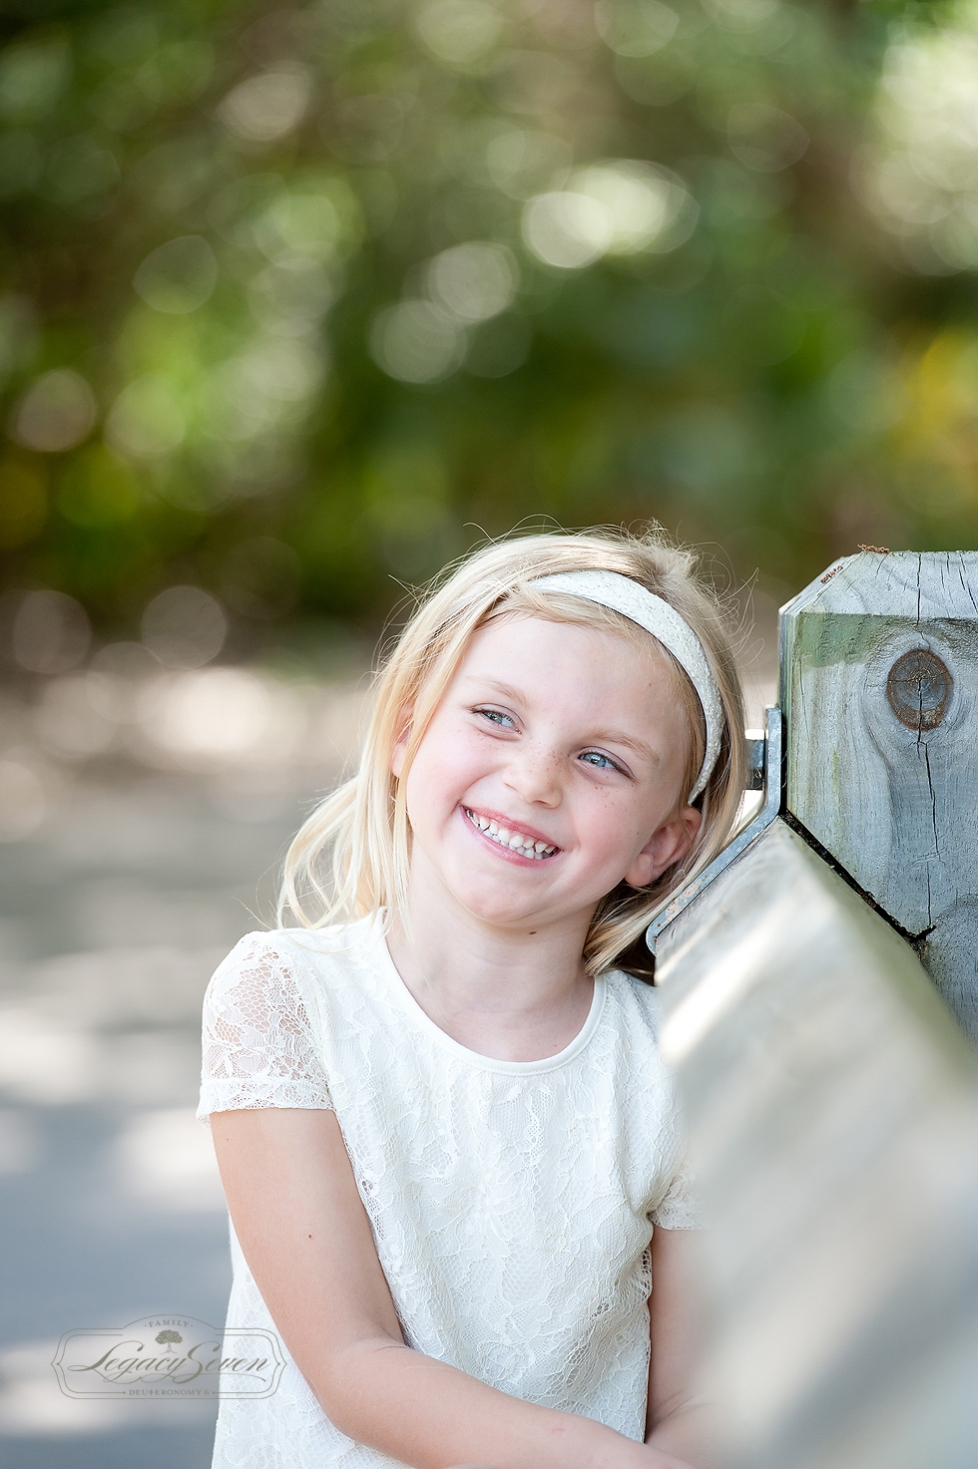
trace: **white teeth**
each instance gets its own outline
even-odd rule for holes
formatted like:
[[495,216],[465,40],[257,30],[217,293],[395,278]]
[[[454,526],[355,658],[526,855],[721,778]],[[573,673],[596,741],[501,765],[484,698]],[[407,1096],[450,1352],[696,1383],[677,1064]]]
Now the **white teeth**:
[[555,847],[511,831],[505,827],[501,827],[494,821],[490,821],[468,810],[467,814],[477,828],[501,845],[535,860],[541,860],[552,855],[557,849]]

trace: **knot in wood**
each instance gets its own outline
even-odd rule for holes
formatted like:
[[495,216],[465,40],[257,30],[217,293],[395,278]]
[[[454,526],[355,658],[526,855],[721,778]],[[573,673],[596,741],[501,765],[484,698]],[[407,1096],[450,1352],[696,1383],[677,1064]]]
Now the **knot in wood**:
[[905,653],[894,662],[887,679],[886,692],[888,701],[896,717],[907,727],[914,730],[930,730],[936,728],[944,718],[953,687],[953,678],[943,661],[929,649],[918,648]]

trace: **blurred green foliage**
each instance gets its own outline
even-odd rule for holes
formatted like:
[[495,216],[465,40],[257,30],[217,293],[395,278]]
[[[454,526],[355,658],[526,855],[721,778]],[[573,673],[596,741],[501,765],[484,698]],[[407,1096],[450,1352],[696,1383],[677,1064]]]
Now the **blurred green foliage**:
[[861,5],[772,0],[326,0],[278,10],[246,0],[24,0],[0,5],[0,368],[5,396],[0,531],[8,587],[49,586],[80,599],[107,636],[133,628],[148,600],[175,582],[208,587],[255,625],[303,609],[371,624],[401,593],[477,538],[547,516],[567,525],[658,518],[685,538],[719,544],[742,576],[759,567],[774,589],[796,587],[860,541],[925,548],[974,545],[978,522],[978,6]]

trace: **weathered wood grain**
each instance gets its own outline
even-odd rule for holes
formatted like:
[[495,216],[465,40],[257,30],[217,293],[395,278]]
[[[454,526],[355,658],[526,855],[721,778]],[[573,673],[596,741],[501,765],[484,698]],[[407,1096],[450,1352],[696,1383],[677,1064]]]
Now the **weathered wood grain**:
[[703,1244],[711,1327],[704,1381],[723,1409],[728,1465],[738,1469],[973,1469],[978,1432],[978,1109],[973,1055],[908,946],[780,819],[681,914],[659,939],[657,973],[664,1009],[662,1050],[678,1070],[689,1118],[691,1155],[710,1223]]
[[[928,970],[964,1027],[978,1040],[978,553],[862,553],[839,562],[782,609],[782,706],[786,718],[787,808],[847,872],[908,934],[921,936],[921,952]],[[939,682],[925,682],[922,704],[913,707],[922,686],[912,675],[926,664],[932,672],[944,666],[948,676],[941,703]]]

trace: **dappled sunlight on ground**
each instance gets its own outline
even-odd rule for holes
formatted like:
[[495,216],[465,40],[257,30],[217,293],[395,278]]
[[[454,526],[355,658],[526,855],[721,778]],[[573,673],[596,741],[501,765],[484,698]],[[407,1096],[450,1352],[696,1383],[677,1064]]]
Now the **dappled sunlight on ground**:
[[5,1309],[0,1339],[0,1436],[5,1469],[163,1469],[163,1464],[202,1469],[209,1463],[214,1404],[67,1398],[51,1366],[61,1335],[79,1329],[118,1327],[151,1313],[181,1313],[220,1326],[229,1282],[225,1212],[208,1130],[194,1120],[199,1074],[199,1015],[202,992],[213,968],[242,933],[273,922],[276,873],[289,838],[315,800],[334,783],[357,740],[358,684],[292,683],[246,669],[217,668],[113,678],[88,672],[0,690],[0,1179],[6,1250],[3,1264]]

